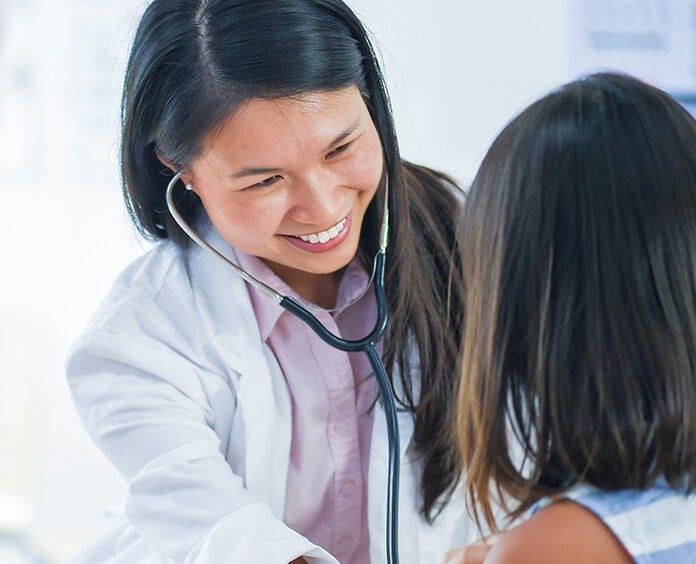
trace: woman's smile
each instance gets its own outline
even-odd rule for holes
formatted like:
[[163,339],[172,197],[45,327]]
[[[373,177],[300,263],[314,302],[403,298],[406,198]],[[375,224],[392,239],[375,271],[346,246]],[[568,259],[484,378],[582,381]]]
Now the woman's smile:
[[287,235],[282,235],[286,240],[300,249],[314,253],[319,253],[326,252],[335,248],[346,240],[350,232],[351,224],[351,214],[348,214],[336,224],[325,230],[317,232],[297,236]]

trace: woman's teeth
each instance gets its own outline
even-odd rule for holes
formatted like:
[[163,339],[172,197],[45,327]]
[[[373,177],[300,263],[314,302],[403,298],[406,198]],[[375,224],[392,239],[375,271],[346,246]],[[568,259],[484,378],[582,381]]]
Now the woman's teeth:
[[307,235],[300,235],[299,238],[304,241],[315,244],[316,243],[325,243],[337,237],[342,231],[346,223],[346,217],[337,224],[325,231]]

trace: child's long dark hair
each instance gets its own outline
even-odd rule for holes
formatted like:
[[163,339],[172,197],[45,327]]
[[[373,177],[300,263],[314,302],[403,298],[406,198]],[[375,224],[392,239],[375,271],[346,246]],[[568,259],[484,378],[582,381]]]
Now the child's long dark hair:
[[468,197],[463,222],[466,310],[458,417],[458,429],[470,502],[477,503],[489,525],[493,525],[492,503],[502,494],[519,502],[508,513],[517,517],[542,496],[563,491],[579,481],[607,490],[648,487],[659,477],[684,491],[696,488],[696,121],[664,92],[624,75],[598,74],[569,84],[532,105],[503,130],[487,154]]

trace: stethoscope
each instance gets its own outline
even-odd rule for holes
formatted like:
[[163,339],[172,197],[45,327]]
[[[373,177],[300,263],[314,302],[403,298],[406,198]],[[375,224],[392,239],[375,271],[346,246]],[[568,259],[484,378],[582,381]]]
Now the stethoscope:
[[[214,256],[220,259],[238,275],[264,295],[270,298],[308,325],[320,338],[332,347],[345,352],[365,352],[376,377],[386,419],[389,448],[386,527],[386,551],[388,564],[398,564],[398,507],[400,444],[395,402],[384,365],[376,349],[376,345],[386,331],[388,320],[388,309],[384,286],[385,267],[388,238],[388,224],[389,218],[388,197],[389,179],[385,179],[385,191],[383,217],[380,232],[380,247],[374,258],[372,277],[374,284],[378,314],[374,329],[364,338],[357,340],[348,340],[337,336],[327,329],[308,309],[293,298],[281,294],[245,271],[204,240],[181,215],[176,208],[173,197],[174,186],[184,173],[180,170],[171,179],[166,190],[166,202],[169,212],[180,227],[195,243]],[[187,185],[187,190],[192,189]]]

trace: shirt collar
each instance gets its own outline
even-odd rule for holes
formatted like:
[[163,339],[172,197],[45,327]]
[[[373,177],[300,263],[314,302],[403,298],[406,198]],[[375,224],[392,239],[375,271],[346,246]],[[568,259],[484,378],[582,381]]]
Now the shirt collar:
[[[363,294],[370,277],[355,257],[347,266],[340,283],[337,298],[335,315],[340,313],[355,302]],[[236,251],[239,266],[248,273],[269,286],[281,294],[295,299],[303,303],[297,293],[272,271],[262,260],[255,256]],[[249,294],[263,341],[268,339],[278,320],[285,311],[281,306],[249,285],[248,286]]]
[[358,260],[355,257],[347,266],[340,283],[335,308],[338,314],[358,299],[364,293],[370,281],[368,274]]

